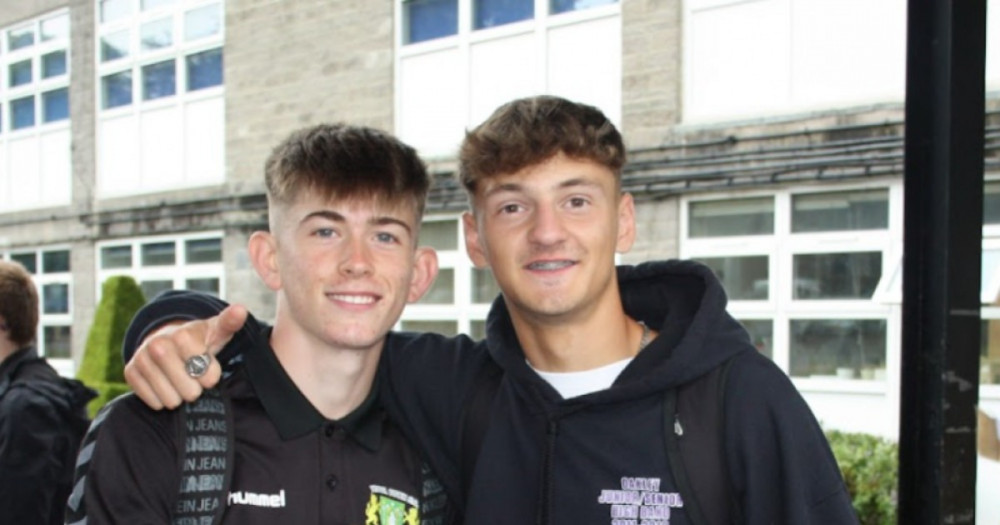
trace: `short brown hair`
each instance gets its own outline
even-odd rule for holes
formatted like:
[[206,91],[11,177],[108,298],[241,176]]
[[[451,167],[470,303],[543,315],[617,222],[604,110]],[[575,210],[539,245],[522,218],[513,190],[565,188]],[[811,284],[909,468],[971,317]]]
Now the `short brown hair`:
[[10,340],[20,346],[26,346],[35,340],[39,317],[39,301],[37,291],[30,275],[22,265],[16,262],[0,260],[0,314],[8,328]]
[[426,168],[414,149],[387,133],[372,128],[339,124],[323,124],[295,131],[273,150],[265,164],[265,179],[270,204],[290,204],[304,191],[318,192],[326,198],[373,198],[385,203],[413,202],[419,220],[422,215],[430,183]]
[[460,149],[460,179],[466,190],[473,195],[479,181],[500,174],[509,174],[542,162],[561,152],[569,157],[593,161],[610,169],[616,177],[616,183],[620,183],[621,171],[626,161],[626,153],[621,135],[607,117],[595,107],[552,96],[537,96],[514,100],[499,107],[486,121],[467,133]]

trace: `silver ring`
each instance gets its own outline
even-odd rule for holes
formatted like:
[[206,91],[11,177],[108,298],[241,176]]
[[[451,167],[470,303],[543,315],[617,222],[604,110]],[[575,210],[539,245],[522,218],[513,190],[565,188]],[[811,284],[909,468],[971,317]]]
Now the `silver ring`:
[[207,352],[204,354],[192,356],[185,361],[185,370],[189,376],[196,379],[202,377],[207,371],[211,363],[211,355]]

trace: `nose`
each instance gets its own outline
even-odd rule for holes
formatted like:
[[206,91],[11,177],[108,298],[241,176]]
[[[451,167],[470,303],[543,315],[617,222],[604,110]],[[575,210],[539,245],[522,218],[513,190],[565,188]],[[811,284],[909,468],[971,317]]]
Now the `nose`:
[[529,241],[542,245],[552,245],[561,242],[565,239],[565,229],[560,216],[554,206],[538,206],[535,211],[532,217],[532,223],[529,232]]
[[370,250],[362,238],[355,237],[345,244],[345,251],[340,263],[340,271],[345,275],[353,277],[358,277],[370,275],[373,269],[373,263]]

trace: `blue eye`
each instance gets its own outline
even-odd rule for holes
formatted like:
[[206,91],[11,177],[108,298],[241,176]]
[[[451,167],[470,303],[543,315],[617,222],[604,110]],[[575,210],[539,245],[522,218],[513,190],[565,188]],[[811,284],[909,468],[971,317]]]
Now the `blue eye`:
[[313,235],[320,237],[332,237],[335,233],[334,229],[328,228],[321,228],[314,230]]
[[386,232],[381,232],[376,234],[376,240],[382,243],[394,243],[398,242],[398,238],[394,235]]

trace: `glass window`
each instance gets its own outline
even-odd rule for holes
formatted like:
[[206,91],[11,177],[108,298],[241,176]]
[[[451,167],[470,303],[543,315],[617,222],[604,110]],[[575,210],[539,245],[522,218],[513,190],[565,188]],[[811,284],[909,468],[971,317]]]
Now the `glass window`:
[[888,228],[888,189],[827,193],[793,195],[792,200],[792,233],[809,232],[878,229]]
[[102,78],[103,104],[103,109],[109,109],[122,106],[130,105],[132,102],[132,75],[131,71],[124,71],[119,73],[106,76]]
[[196,291],[218,296],[220,289],[220,282],[218,278],[199,278],[195,279],[187,279],[185,282],[185,288],[188,290]]
[[176,258],[176,244],[172,242],[164,242],[143,244],[141,248],[141,266],[158,266],[171,265],[175,264]]
[[980,380],[980,384],[1000,384],[1000,319],[983,319],[981,322],[981,344],[980,353],[981,357]]
[[223,63],[222,48],[214,49],[190,55],[186,57],[187,69],[187,91],[193,91],[223,84]]
[[21,98],[10,101],[11,121],[11,130],[27,128],[35,125],[35,105],[33,96]]
[[132,265],[132,247],[128,245],[116,246],[105,247],[101,249],[101,269],[130,268]]
[[141,10],[146,11],[154,9],[162,6],[174,4],[174,0],[141,0]]
[[173,18],[163,18],[142,25],[140,31],[140,47],[141,51],[146,51],[155,50],[171,46],[173,43]]
[[707,237],[774,234],[774,201],[772,197],[692,202],[689,209],[689,237]]
[[768,256],[732,256],[727,257],[700,258],[696,259],[712,269],[721,282],[730,300],[766,300],[769,295],[769,279]]
[[406,320],[401,322],[402,330],[414,332],[429,332],[441,334],[448,336],[455,336],[458,332],[456,322],[447,320],[437,320],[433,321],[425,320]]
[[66,74],[67,70],[67,59],[65,50],[44,54],[41,58],[42,68],[42,78],[50,78]]
[[147,65],[142,68],[143,94],[143,100],[152,100],[174,95],[176,91],[176,81],[175,60],[169,60],[163,62]]
[[500,290],[489,268],[472,268],[472,281],[473,303],[480,304],[490,304],[500,294]]
[[983,249],[981,257],[981,266],[980,293],[981,303],[987,305],[994,305],[1000,302],[998,295],[1000,292],[997,288],[1000,283],[1000,276],[997,275],[1000,268],[1000,250],[996,249]]
[[457,34],[458,11],[457,0],[409,0],[404,3],[405,30],[404,43],[415,43]]
[[480,29],[503,25],[533,18],[534,14],[534,0],[474,0],[474,29]]
[[151,300],[161,293],[165,291],[173,289],[173,283],[169,280],[149,280],[140,282],[140,287],[148,303]]
[[469,336],[475,340],[480,340],[485,339],[486,335],[486,322],[483,320],[471,320],[470,325]]
[[41,41],[43,42],[68,37],[69,33],[69,15],[61,15],[41,21]]
[[48,314],[60,314],[69,312],[69,288],[68,284],[47,284],[42,286],[43,313]]
[[56,251],[47,251],[42,254],[42,261],[43,273],[47,274],[58,273],[65,273],[70,271],[70,252],[67,250],[58,250]]
[[552,13],[560,13],[588,8],[603,5],[617,3],[617,0],[552,0],[550,5]]
[[984,224],[1000,224],[1000,181],[995,181],[991,182],[987,182],[984,187]]
[[185,13],[184,26],[185,41],[189,41],[217,34],[221,32],[222,24],[222,16],[219,3],[207,6],[189,11]]
[[43,108],[43,122],[52,122],[69,119],[69,109],[68,88],[63,88],[43,93],[42,98]]
[[59,326],[45,325],[43,331],[45,357],[50,358],[62,358],[67,359],[71,358],[71,326]]
[[430,288],[418,302],[422,304],[450,304],[454,302],[454,269],[448,268],[439,269],[439,274],[433,284]]
[[773,323],[771,319],[761,320],[741,320],[739,321],[748,332],[752,343],[757,349],[761,353],[769,358],[773,358]]
[[32,71],[32,61],[29,59],[14,63],[9,66],[9,87],[15,87],[31,83],[33,78]]
[[886,320],[823,320],[790,320],[790,365],[791,375],[796,377],[833,376],[843,379],[883,379],[885,374],[886,334]]
[[423,246],[429,246],[440,251],[449,251],[458,249],[458,220],[441,220],[439,221],[428,221],[422,223],[418,241],[418,245]]
[[34,43],[34,30],[31,26],[22,28],[9,30],[7,33],[8,39],[8,50],[13,51],[32,46]]
[[30,252],[26,253],[19,253],[11,254],[11,260],[20,263],[30,274],[35,274],[37,270],[37,264],[36,262],[37,258],[35,252]]
[[129,32],[126,30],[104,35],[101,39],[101,61],[105,62],[126,57],[129,55]]
[[100,5],[100,20],[102,23],[116,20],[122,18],[131,14],[131,8],[132,0],[101,0]]
[[799,254],[794,256],[793,295],[794,299],[867,299],[871,297],[881,277],[882,263],[882,252],[854,252],[849,253]]
[[222,262],[222,254],[221,239],[203,239],[189,240],[185,242],[185,259],[188,264],[218,262]]

